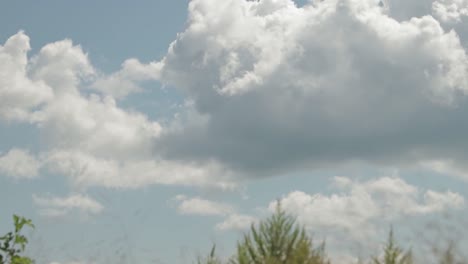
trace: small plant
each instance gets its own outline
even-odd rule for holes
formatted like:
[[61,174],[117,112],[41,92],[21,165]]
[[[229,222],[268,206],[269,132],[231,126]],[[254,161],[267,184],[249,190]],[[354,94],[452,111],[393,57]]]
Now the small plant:
[[394,236],[393,229],[391,229],[389,233],[388,239],[386,244],[384,248],[384,254],[383,259],[380,259],[376,257],[373,258],[373,264],[413,264],[413,260],[411,250],[405,251],[398,246],[397,245],[395,241]]
[[28,240],[25,236],[21,234],[23,227],[27,226],[33,228],[35,228],[31,220],[15,215],[13,216],[14,226],[14,232],[9,232],[5,235],[0,238],[0,264],[30,264],[35,263],[30,258],[22,256],[23,253],[28,242]]
[[216,247],[214,244],[209,255],[206,257],[205,258],[199,257],[197,261],[197,264],[220,264],[222,263],[220,259],[216,256]]
[[304,264],[325,264],[329,263],[326,257],[325,252],[324,244],[318,247],[313,247],[312,239],[309,237],[304,228],[298,225],[295,218],[283,211],[279,202],[278,202],[275,213],[268,219],[259,223],[258,226],[252,225],[249,233],[245,235],[243,240],[238,243],[237,248],[237,253],[231,260],[231,264],[295,264],[299,263]]

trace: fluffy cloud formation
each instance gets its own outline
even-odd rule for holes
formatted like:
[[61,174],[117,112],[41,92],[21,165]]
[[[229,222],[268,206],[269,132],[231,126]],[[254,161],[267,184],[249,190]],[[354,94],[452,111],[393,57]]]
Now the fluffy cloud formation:
[[437,20],[429,15],[402,21],[396,20],[374,0],[363,1],[343,0],[315,1],[301,8],[296,7],[291,0],[235,1],[194,0],[190,2],[188,26],[171,45],[167,55],[162,61],[161,80],[184,91],[193,101],[193,109],[199,115],[175,129],[163,131],[155,147],[169,159],[199,161],[215,159],[231,169],[254,175],[278,174],[294,169],[305,169],[357,160],[380,164],[411,165],[423,160],[449,158],[461,163],[466,161],[466,135],[468,131],[466,93],[468,89],[468,57],[455,31],[445,31]]
[[54,90],[55,95],[71,93],[78,94],[78,88],[82,81],[89,79],[96,73],[90,62],[87,54],[83,52],[82,48],[78,45],[74,45],[71,40],[67,39],[44,45],[37,55],[33,57],[29,63],[31,68],[30,71],[30,75],[32,79],[41,80]]
[[468,16],[468,0],[438,0],[433,3],[432,7],[435,15],[445,22],[460,22],[463,16]]
[[[84,51],[70,40],[65,40],[47,44],[29,59],[27,53],[30,49],[29,38],[21,31],[7,40],[4,46],[0,46],[0,60],[2,64],[0,71],[0,98],[4,103],[0,107],[0,117],[10,122],[27,122],[37,127],[42,141],[37,159],[26,151],[14,150],[2,157],[0,170],[9,176],[26,177],[38,176],[38,169],[67,176],[76,187],[102,186],[113,188],[135,188],[153,184],[177,184],[231,188],[234,184],[226,178],[232,173],[227,171],[217,161],[191,162],[182,162],[164,159],[159,154],[154,152],[154,141],[161,135],[162,127],[158,122],[150,120],[142,113],[121,108],[115,99],[126,95],[131,91],[114,85],[118,83],[136,86],[138,82],[157,78],[159,63],[145,65],[133,59],[127,60],[122,66],[122,70],[109,76],[98,74]],[[219,181],[212,181],[213,176],[219,177]],[[89,93],[94,89],[99,93]]]
[[9,120],[27,120],[33,108],[53,99],[53,94],[52,89],[45,84],[42,80],[36,80],[28,78],[28,62],[27,53],[31,48],[29,44],[29,37],[22,32],[19,33],[9,38],[2,47],[0,44],[0,102],[0,119]]
[[66,197],[43,196],[33,195],[33,202],[40,207],[40,213],[47,217],[61,217],[71,212],[72,211],[76,210],[80,213],[87,214],[97,214],[101,213],[104,208],[101,204],[93,199],[86,195],[77,194]]
[[[380,246],[390,226],[394,226],[399,232],[411,237],[417,235],[416,241],[422,241],[419,232],[425,233],[429,232],[426,225],[428,220],[436,218],[436,222],[431,222],[434,226],[441,222],[457,225],[458,221],[447,216],[459,216],[464,219],[466,201],[462,195],[450,191],[440,192],[428,189],[422,189],[408,183],[395,175],[390,177],[383,177],[362,181],[353,180],[346,177],[335,177],[332,184],[333,188],[330,194],[319,193],[311,194],[299,191],[295,191],[285,195],[280,199],[282,208],[288,212],[297,216],[298,221],[317,237],[325,239],[334,262],[341,263],[349,263],[349,253],[358,254],[373,254],[381,250]],[[270,212],[275,210],[278,201],[272,201],[268,207]],[[446,216],[443,220],[439,218],[442,214]],[[413,226],[408,230],[404,229],[409,226]],[[421,253],[416,250],[416,255]],[[410,223],[416,223],[415,227]]]
[[144,65],[135,59],[127,59],[122,65],[122,69],[119,71],[109,76],[105,76],[101,79],[99,79],[92,85],[95,89],[109,95],[111,95],[116,98],[122,98],[130,94],[142,90],[136,83],[149,80],[155,80],[159,79],[159,73],[161,65],[160,63],[151,63],[147,65]]
[[[84,50],[69,39],[48,44],[28,60],[29,38],[21,32],[9,38],[1,48],[0,98],[9,104],[0,106],[1,119],[19,122],[28,122],[38,127],[45,142],[41,155],[48,170],[65,175],[80,186],[101,186],[117,188],[134,188],[152,184],[176,184],[230,187],[239,175],[263,176],[358,161],[399,166],[413,165],[429,160],[452,160],[455,165],[463,164],[468,158],[466,153],[468,125],[465,117],[468,112],[468,57],[455,31],[446,31],[435,18],[429,15],[398,20],[395,12],[417,1],[405,1],[343,0],[313,1],[302,7],[297,7],[292,0],[237,1],[193,0],[189,5],[187,27],[171,45],[165,57],[160,61],[144,64],[132,58],[124,62],[120,71],[106,76],[94,68]],[[157,79],[169,87],[175,87],[184,92],[188,105],[175,119],[163,123],[149,119],[146,114],[121,108],[118,102],[130,93],[137,91],[139,82]],[[452,6],[450,1],[437,1]]]
[[191,198],[190,199],[184,196],[179,196],[175,198],[179,203],[178,208],[178,212],[185,215],[192,215],[211,216],[209,215],[216,216],[223,216],[234,212],[234,208],[228,204],[217,202],[212,201],[200,198],[199,197]]
[[[357,234],[366,229],[370,229],[374,220],[394,220],[406,216],[417,216],[463,208],[466,200],[460,194],[449,191],[445,192],[438,192],[431,190],[424,191],[396,177],[384,177],[364,182],[359,182],[343,177],[335,177],[334,184],[340,192],[330,195],[317,194],[311,195],[298,191],[292,192],[281,199],[282,207],[298,216],[299,220],[312,229],[329,228],[337,228],[349,231],[355,230]],[[272,202],[268,208],[273,211],[277,202]]]
[[29,151],[20,149],[12,149],[4,155],[0,155],[0,173],[10,177],[19,179],[30,178],[34,178],[38,176],[41,163],[36,157],[30,154]]
[[73,149],[77,149],[98,155],[102,157],[135,157],[146,155],[151,152],[152,141],[157,137],[160,132],[161,128],[158,123],[149,121],[143,114],[139,113],[128,112],[118,107],[115,102],[111,97],[106,97],[102,98],[96,95],[85,97],[70,94],[66,94],[49,104],[41,112],[42,116],[39,126],[41,127],[45,137],[50,139],[50,143],[61,148]]

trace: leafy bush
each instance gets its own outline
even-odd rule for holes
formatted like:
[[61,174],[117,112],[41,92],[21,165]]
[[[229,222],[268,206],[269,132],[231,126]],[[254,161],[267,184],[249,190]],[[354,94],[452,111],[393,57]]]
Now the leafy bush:
[[[314,248],[312,240],[303,227],[298,224],[295,218],[282,210],[279,202],[275,213],[267,219],[262,221],[257,225],[252,225],[250,229],[237,244],[237,253],[230,259],[229,264],[330,264],[325,251],[325,247],[324,243]],[[388,235],[387,241],[384,245],[382,255],[378,257],[373,257],[368,261],[358,261],[362,264],[413,264],[414,262],[411,250],[404,250],[397,244],[394,235],[393,229],[391,229]],[[439,252],[435,252],[434,259],[436,263],[445,264],[468,264],[457,257],[453,243],[448,248]],[[204,258],[198,258],[197,264],[220,264],[223,262],[215,255],[215,247],[213,247],[210,254]]]
[[31,259],[22,255],[28,242],[28,240],[25,236],[21,234],[23,227],[27,226],[33,228],[35,228],[31,220],[15,215],[13,216],[14,228],[14,232],[9,232],[0,238],[0,264],[30,264],[35,263]]
[[199,257],[197,261],[197,264],[220,264],[222,263],[220,259],[216,256],[215,252],[216,250],[216,246],[213,246],[211,251],[210,253],[207,257],[203,258]]
[[280,203],[278,203],[275,213],[269,218],[259,223],[258,226],[252,225],[250,230],[237,245],[237,253],[231,260],[231,264],[294,264],[298,263],[305,264],[322,264],[329,263],[325,254],[325,248],[323,243],[318,247],[313,246],[312,240],[303,228],[297,224],[296,219],[282,210]]
[[385,243],[384,252],[384,256],[381,258],[374,257],[373,259],[373,263],[376,264],[413,264],[413,260],[411,250],[405,251],[398,246],[397,245],[395,241],[394,236],[393,229],[391,229],[389,233],[388,239],[386,245]]

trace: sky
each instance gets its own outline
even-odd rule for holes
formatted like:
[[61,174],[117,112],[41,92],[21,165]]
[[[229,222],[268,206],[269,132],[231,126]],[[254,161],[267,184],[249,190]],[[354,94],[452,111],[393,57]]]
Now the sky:
[[318,241],[325,240],[334,263],[348,263],[356,257],[377,254],[391,225],[404,245],[421,245],[415,251],[418,258],[428,263],[426,250],[453,239],[461,247],[468,246],[467,236],[468,148],[468,0],[313,0],[305,1],[277,0],[81,1],[18,1],[0,2],[0,234],[11,228],[11,215],[18,214],[32,219],[37,229],[28,232],[30,243],[27,253],[41,263],[56,264],[127,263],[191,263],[215,244],[222,257],[228,258],[234,251],[236,241],[250,225],[268,216],[279,200],[287,212],[293,214]]

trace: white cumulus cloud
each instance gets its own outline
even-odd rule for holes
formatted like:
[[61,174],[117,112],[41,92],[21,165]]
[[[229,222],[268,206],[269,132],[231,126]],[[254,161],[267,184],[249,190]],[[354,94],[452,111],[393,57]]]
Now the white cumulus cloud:
[[[314,235],[316,239],[325,239],[334,262],[344,263],[339,260],[351,252],[356,255],[355,249],[361,253],[370,254],[380,249],[381,239],[388,234],[388,228],[393,225],[400,231],[410,236],[417,235],[420,227],[423,228],[426,220],[435,217],[441,221],[452,221],[447,219],[441,220],[441,215],[463,215],[465,211],[465,197],[460,194],[449,190],[441,192],[429,189],[423,189],[411,184],[396,176],[373,178],[363,182],[344,177],[335,177],[332,185],[334,189],[329,194],[321,193],[308,193],[300,191],[293,191],[283,196],[280,200],[282,208],[287,212],[297,217],[299,223],[304,225],[306,229]],[[278,201],[272,201],[268,207],[270,212],[275,210]],[[418,223],[417,227],[413,227],[408,231],[403,231],[411,222]],[[415,241],[420,241],[418,236]],[[360,252],[363,248],[366,252]],[[424,229],[420,232],[428,231]]]
[[[331,195],[317,194],[309,194],[299,191],[291,192],[280,200],[284,209],[298,216],[299,220],[312,229],[323,228],[341,228],[345,230],[360,230],[371,227],[372,221],[385,219],[390,220],[408,216],[423,215],[451,210],[462,209],[465,204],[465,198],[459,194],[450,191],[442,192],[437,192],[433,190],[424,190],[412,185],[397,177],[383,177],[363,182],[354,181],[348,178],[337,177],[334,180],[340,191]],[[277,202],[272,202],[269,207],[273,211]]]
[[29,38],[24,32],[20,31],[19,33],[9,38],[2,47],[0,44],[0,119],[9,120],[16,120],[27,121],[34,107],[38,106],[49,101],[53,98],[53,90],[41,80],[34,80],[29,78],[28,69],[28,59],[27,54],[30,49]]
[[[382,4],[374,0],[343,0],[313,1],[300,8],[291,0],[238,1],[194,0],[189,3],[188,18],[185,30],[177,35],[163,59],[145,64],[135,59],[126,60],[119,71],[106,75],[95,69],[83,48],[68,39],[47,44],[28,58],[29,38],[22,31],[10,37],[0,49],[0,99],[5,103],[0,106],[1,120],[31,123],[38,128],[44,141],[41,155],[50,171],[63,174],[79,185],[131,188],[152,184],[178,184],[204,186],[233,186],[233,179],[240,176],[269,176],[297,170],[312,169],[355,161],[398,166],[412,165],[431,160],[451,160],[457,165],[466,163],[468,123],[465,117],[468,112],[468,57],[456,30],[446,30],[431,14],[431,1],[422,1],[427,10],[414,1],[389,0]],[[119,103],[129,94],[139,90],[139,83],[154,80],[182,91],[188,104],[175,118],[166,117],[165,122],[150,119],[147,114],[125,108]],[[425,10],[425,15],[415,15],[402,19],[396,14],[406,5],[411,10]],[[440,0],[445,6],[456,6],[462,16],[464,6],[461,0]]]
[[122,69],[119,71],[109,76],[105,76],[97,80],[92,86],[97,90],[109,95],[111,95],[116,98],[123,98],[132,93],[141,91],[141,89],[138,85],[139,82],[150,80],[158,80],[161,63],[154,62],[149,64],[143,64],[135,59],[127,59],[122,65]]
[[[143,64],[134,59],[127,60],[123,65],[121,71],[108,76],[99,74],[81,47],[68,39],[47,44],[28,59],[27,53],[30,49],[29,38],[24,32],[19,32],[7,40],[4,46],[0,46],[0,59],[3,63],[0,70],[0,98],[4,103],[0,107],[0,117],[9,121],[26,122],[37,127],[42,141],[39,155],[45,171],[63,175],[69,178],[75,187],[102,186],[112,188],[137,188],[152,184],[175,184],[230,188],[235,185],[229,178],[233,173],[216,161],[185,161],[165,159],[160,153],[155,151],[155,141],[164,129],[158,121],[150,120],[146,114],[133,110],[123,109],[115,99],[126,96],[130,91],[121,90],[115,83],[137,83],[142,81],[157,79],[160,63]],[[33,177],[38,174],[39,164],[26,152],[13,151],[2,158],[2,169],[6,174]],[[216,182],[211,179],[218,178]]]
[[433,2],[432,6],[434,14],[444,22],[460,22],[463,16],[468,16],[468,0],[438,0]]
[[15,148],[10,150],[6,153],[2,155],[0,153],[0,174],[19,179],[28,178],[36,178],[39,174],[39,170],[42,165],[40,160],[39,160],[27,150],[19,149]]
[[291,0],[237,1],[194,0],[190,2],[187,27],[171,45],[167,54],[161,62],[160,78],[162,82],[180,88],[193,103],[189,111],[198,112],[176,129],[167,131],[158,138],[156,147],[165,157],[192,161],[217,160],[228,168],[252,175],[271,175],[299,169],[307,169],[359,160],[372,163],[404,166],[444,156],[463,164],[468,158],[465,154],[468,125],[464,117],[468,111],[466,95],[468,88],[468,56],[455,31],[446,31],[430,13],[430,7],[425,16],[412,17],[407,20],[397,20],[375,1],[340,0],[316,1],[303,7],[296,7]]

